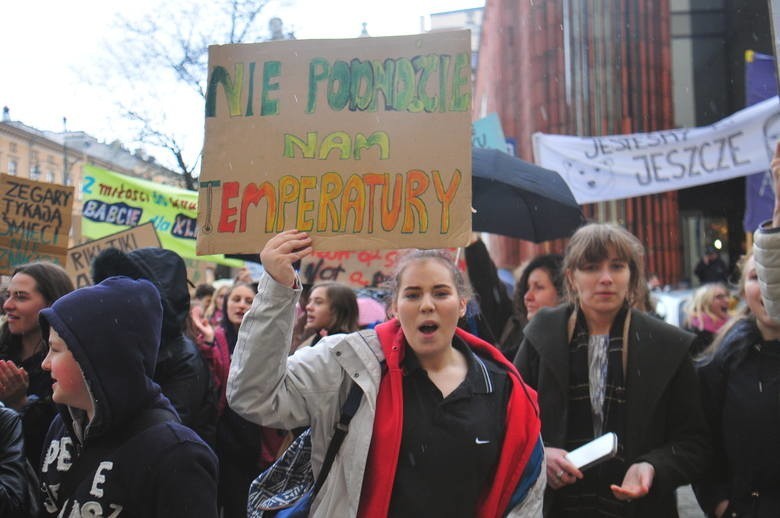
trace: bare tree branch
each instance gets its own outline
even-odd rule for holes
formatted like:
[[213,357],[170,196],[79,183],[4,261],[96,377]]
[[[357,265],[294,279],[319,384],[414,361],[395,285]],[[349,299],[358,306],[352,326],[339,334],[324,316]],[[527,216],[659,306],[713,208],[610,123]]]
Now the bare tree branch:
[[[171,122],[180,120],[181,113],[171,113],[171,98],[165,98],[159,86],[168,81],[176,83],[195,93],[194,98],[205,99],[206,89],[209,45],[261,41],[267,34],[267,29],[260,22],[262,12],[272,0],[217,0],[211,3],[190,0],[173,4],[163,4],[153,13],[138,19],[116,18],[116,29],[123,37],[119,43],[105,46],[105,59],[99,75],[88,80],[104,83],[107,92],[129,91],[132,98],[120,98],[117,103],[120,113],[138,127],[137,136],[139,142],[167,150],[184,177],[187,188],[194,189],[196,185],[195,172],[200,160],[200,153],[188,153],[183,143],[202,131],[202,126],[196,129],[192,124],[182,124],[181,128],[171,129]],[[202,113],[202,105],[193,104],[192,111],[186,114],[191,121],[193,112]],[[278,5],[286,4],[288,0],[274,0]],[[191,160],[187,159],[188,154],[195,157]]]

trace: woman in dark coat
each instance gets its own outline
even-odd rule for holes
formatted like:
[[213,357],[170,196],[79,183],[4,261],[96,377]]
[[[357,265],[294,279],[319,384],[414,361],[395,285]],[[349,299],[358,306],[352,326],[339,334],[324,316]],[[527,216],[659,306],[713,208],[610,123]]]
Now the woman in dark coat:
[[743,313],[727,324],[702,361],[699,371],[705,412],[713,433],[713,467],[707,473],[707,477],[694,486],[700,504],[709,517],[741,517],[764,518],[780,516],[780,405],[780,323],[770,319],[762,302],[755,264],[751,256],[745,263],[739,290],[747,303]]
[[469,278],[476,294],[482,316],[491,334],[482,338],[497,345],[507,358],[511,361],[515,356],[523,337],[523,328],[541,308],[555,306],[560,303],[563,293],[562,257],[557,254],[545,254],[534,257],[525,267],[515,286],[513,298],[509,297],[506,286],[500,281],[496,267],[481,239],[477,238],[464,249]]
[[[546,515],[557,517],[624,516],[641,517],[677,517],[674,488],[691,482],[702,473],[709,450],[709,439],[701,405],[696,376],[688,354],[693,336],[631,307],[644,285],[642,244],[622,227],[608,224],[590,224],[578,230],[570,241],[563,264],[570,304],[540,311],[525,329],[525,337],[514,362],[526,381],[538,391],[547,470],[548,492],[545,498]],[[583,472],[566,460],[566,453],[609,431],[618,434],[618,456]]]

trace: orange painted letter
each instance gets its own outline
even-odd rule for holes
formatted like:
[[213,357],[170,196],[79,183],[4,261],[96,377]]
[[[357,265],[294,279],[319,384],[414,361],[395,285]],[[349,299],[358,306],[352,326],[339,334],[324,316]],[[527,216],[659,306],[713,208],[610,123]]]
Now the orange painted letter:
[[427,233],[428,221],[427,209],[423,201],[419,198],[428,188],[430,181],[426,173],[420,170],[411,170],[407,172],[404,212],[404,218],[401,230],[404,233],[413,233],[415,226],[415,218],[412,210],[415,208],[419,219],[419,233]]
[[343,187],[343,181],[340,175],[334,172],[328,172],[323,175],[321,179],[319,205],[317,223],[317,231],[325,231],[328,227],[328,220],[332,221],[331,229],[338,230],[340,225],[339,216],[339,212],[333,200],[341,194]]
[[433,181],[436,192],[437,198],[442,204],[440,233],[445,234],[449,231],[450,217],[450,206],[458,190],[461,179],[461,173],[457,168],[453,174],[449,187],[445,191],[440,173],[437,169],[432,171]]
[[297,202],[299,197],[300,189],[299,179],[296,176],[286,175],[280,178],[279,183],[279,209],[276,228],[277,232],[281,232],[285,227],[286,206],[291,203]]

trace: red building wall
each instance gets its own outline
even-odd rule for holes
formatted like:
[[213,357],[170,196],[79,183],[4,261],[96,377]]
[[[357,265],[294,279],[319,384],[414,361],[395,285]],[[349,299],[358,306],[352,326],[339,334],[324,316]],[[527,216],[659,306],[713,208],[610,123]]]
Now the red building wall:
[[[517,154],[527,160],[533,160],[531,136],[535,132],[591,136],[659,130],[673,127],[669,14],[669,0],[486,0],[473,106],[475,119],[493,112],[499,113],[505,135],[517,138]],[[664,283],[676,283],[681,275],[682,250],[676,192],[670,192],[651,196],[584,206],[583,211],[590,220],[616,222],[625,226],[647,246],[647,269],[658,273]],[[536,244],[497,236],[490,239],[497,265],[511,268],[538,253],[563,251],[565,240]]]

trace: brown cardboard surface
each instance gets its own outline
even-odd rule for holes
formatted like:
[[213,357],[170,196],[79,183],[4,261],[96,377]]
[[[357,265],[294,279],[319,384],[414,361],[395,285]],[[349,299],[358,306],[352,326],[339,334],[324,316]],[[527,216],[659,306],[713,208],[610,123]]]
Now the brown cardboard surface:
[[71,221],[74,190],[73,186],[65,186],[36,181],[0,173],[0,274],[10,274],[17,265],[35,261],[51,261],[64,267]]
[[77,288],[92,285],[90,267],[92,260],[103,250],[109,248],[116,248],[124,252],[129,252],[140,248],[151,247],[160,247],[160,241],[152,222],[143,224],[71,248],[67,250],[67,261],[65,268]]
[[471,229],[471,103],[469,31],[448,31],[409,36],[339,40],[298,40],[210,47],[203,164],[200,176],[197,253],[254,253],[272,236],[283,229],[298,228],[312,233],[316,250],[349,250],[453,247],[467,244]]
[[[306,284],[313,284],[323,281],[335,281],[347,284],[354,288],[375,287],[383,287],[384,283],[393,275],[400,259],[404,254],[409,252],[408,248],[396,250],[332,251],[317,251],[301,260],[300,275],[302,282]],[[457,262],[460,269],[465,271],[465,261],[458,255],[458,249],[447,249],[453,260],[457,258]]]

